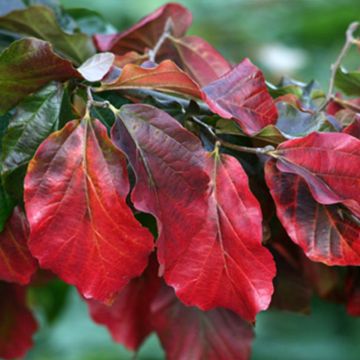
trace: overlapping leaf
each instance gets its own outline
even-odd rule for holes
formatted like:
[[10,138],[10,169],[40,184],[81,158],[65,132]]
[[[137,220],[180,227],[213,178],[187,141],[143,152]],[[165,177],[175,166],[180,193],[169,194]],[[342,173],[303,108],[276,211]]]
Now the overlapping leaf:
[[180,69],[170,60],[165,60],[157,66],[150,68],[146,68],[133,64],[129,64],[125,65],[119,77],[115,80],[109,83],[105,83],[101,86],[103,90],[112,90],[143,89],[148,89],[193,96],[191,97],[201,98],[201,91],[197,84],[185,73]]
[[279,145],[278,149],[271,154],[278,159],[276,165],[280,171],[296,174],[302,177],[309,187],[312,195],[316,201],[322,204],[327,205],[338,203],[342,203],[350,209],[358,216],[360,215],[360,175],[358,170],[360,167],[360,141],[354,137],[343,133],[313,133],[305,137],[287,141]]
[[4,113],[10,109],[26,96],[42,87],[53,80],[64,81],[70,78],[80,76],[78,72],[73,68],[70,62],[59,57],[52,50],[51,45],[44,41],[32,38],[29,38],[16,41],[0,54],[0,86],[2,90],[0,101],[0,113]]
[[115,57],[112,53],[107,52],[103,53],[96,54],[91,57],[84,62],[81,66],[76,69],[87,81],[93,82],[102,80],[103,78],[108,72],[113,64]]
[[360,116],[358,113],[355,118],[353,122],[351,124],[344,128],[343,132],[353,136],[360,140]]
[[54,129],[59,120],[59,116],[63,93],[63,89],[60,84],[52,83],[42,89],[38,92],[27,97],[22,101],[16,109],[16,112],[3,136],[1,157],[2,163],[2,173],[8,173],[20,167],[24,167],[32,157],[40,144]]
[[292,240],[302,248],[307,256],[312,260],[321,262],[331,265],[360,265],[360,227],[355,222],[348,218],[337,205],[324,205],[315,201],[305,181],[298,175],[283,173],[276,168],[276,162],[273,160],[266,164],[266,180],[277,208],[277,215]]
[[32,36],[50,42],[58,52],[71,60],[76,64],[80,64],[95,53],[95,50],[91,40],[87,35],[81,33],[69,34],[63,31],[59,25],[53,11],[49,7],[35,5],[24,9],[14,11],[4,16],[0,17],[0,28],[27,36]]
[[177,51],[177,55],[179,58],[179,62],[181,66],[199,85],[204,86],[218,79],[232,69],[229,62],[214,48],[211,45],[201,38],[196,36],[187,36],[180,38],[171,37],[171,40]]
[[26,304],[26,295],[25,288],[17,285],[1,282],[0,286],[0,357],[3,359],[12,359],[24,357],[33,344],[32,337],[37,329],[37,324]]
[[131,278],[140,275],[146,266],[147,258],[153,247],[151,234],[137,222],[125,201],[129,188],[125,161],[122,153],[113,146],[107,136],[105,127],[97,120],[93,121],[86,117],[80,121],[71,121],[62,130],[51,135],[39,148],[34,158],[30,163],[25,181],[25,204],[31,230],[29,244],[31,252],[39,261],[42,267],[50,269],[66,282],[76,285],[84,297],[104,301],[109,300],[128,283]]
[[29,283],[30,279],[37,267],[36,261],[29,252],[27,244],[29,233],[29,228],[27,219],[19,207],[15,208],[4,229],[0,234],[0,279],[5,281],[18,283],[23,285]]
[[201,147],[198,140],[179,125],[166,113],[147,105],[127,105],[120,110],[119,117],[113,129],[112,138],[127,154],[138,179],[132,197],[135,206],[140,210],[151,213],[157,218],[159,231],[158,248],[159,260],[165,270],[165,279],[169,285],[173,286],[181,300],[187,304],[194,305],[206,310],[221,306],[231,309],[247,319],[254,320],[256,313],[269,305],[272,292],[272,280],[275,270],[271,255],[261,244],[262,231],[260,206],[248,188],[248,180],[239,163],[233,158],[225,156],[215,161]]
[[246,360],[250,359],[251,345],[253,334],[251,326],[232,312],[221,308],[206,312],[202,312],[195,308],[184,306],[175,296],[172,290],[164,287],[155,300],[152,306],[152,320],[154,328],[158,335],[161,343],[165,350],[169,360],[184,360],[188,359],[197,360],[227,360],[231,359]]
[[249,135],[253,135],[268,125],[275,123],[277,118],[277,111],[272,99],[267,90],[263,75],[260,70],[247,59],[245,59],[238,65],[219,79],[211,83],[203,88],[205,99],[212,111],[227,119],[234,118],[244,132]]
[[[172,23],[171,32],[175,37],[179,37],[183,36],[190,25],[192,20],[192,16],[190,12],[180,4],[170,3],[161,7],[152,13],[145,17],[132,27],[123,33],[111,35],[95,35],[94,38],[97,48],[101,51],[111,51],[117,54],[122,55],[130,51],[135,51],[139,53],[144,53],[145,51],[153,48],[164,31],[166,23],[170,20]],[[162,49],[166,49],[166,44],[162,48]]]
[[157,275],[157,265],[155,257],[150,260],[149,265],[141,277],[133,279],[117,296],[113,304],[109,306],[96,302],[92,300],[88,302],[90,313],[94,321],[107,327],[115,341],[121,343],[129,349],[135,351],[140,347],[144,340],[153,329],[151,323],[151,305],[161,285],[160,279]]

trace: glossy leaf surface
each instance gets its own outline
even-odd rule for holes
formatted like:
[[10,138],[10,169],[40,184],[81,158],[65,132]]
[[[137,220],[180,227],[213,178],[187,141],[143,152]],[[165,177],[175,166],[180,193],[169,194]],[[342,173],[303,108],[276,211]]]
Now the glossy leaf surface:
[[252,327],[238,316],[230,311],[221,308],[205,312],[200,311],[192,307],[187,307],[178,300],[171,289],[164,287],[155,300],[152,306],[152,319],[154,328],[158,335],[161,343],[165,350],[169,360],[185,360],[189,359],[196,360],[227,360],[231,359],[246,360],[250,359],[251,345],[253,336]]
[[27,351],[33,346],[32,337],[37,329],[37,324],[26,304],[26,297],[25,288],[18,285],[8,284],[1,281],[0,286],[0,358],[12,360],[10,359],[20,358],[26,355]]
[[9,47],[0,54],[0,86],[2,90],[2,95],[0,98],[0,113],[4,113],[10,109],[26,96],[42,87],[53,80],[64,81],[73,77],[79,77],[78,73],[72,66],[70,62],[61,58],[54,53],[51,46],[46,42],[32,38],[14,41]]
[[245,59],[238,65],[219,79],[211,83],[203,88],[205,99],[208,104],[210,109],[222,117],[227,119],[234,118],[244,132],[250,136],[258,132],[266,126],[275,123],[277,118],[277,111],[272,99],[266,88],[264,77],[260,70],[247,59]]
[[298,175],[283,173],[277,169],[275,161],[273,160],[267,163],[266,168],[266,180],[276,205],[277,215],[291,239],[303,249],[305,253],[311,260],[322,262],[329,265],[360,265],[360,227],[355,222],[348,218],[341,208],[336,205],[324,205],[315,201],[305,181]]
[[201,91],[197,84],[184,72],[179,68],[171,60],[165,60],[157,66],[150,68],[144,68],[138,65],[132,64],[128,64],[124,66],[119,77],[110,83],[104,83],[102,89],[107,90],[148,89],[173,93],[184,95],[189,95],[196,98],[201,98]]
[[51,42],[55,49],[57,51],[77,64],[80,64],[94,54],[95,50],[90,37],[82,33],[72,34],[67,33],[62,30],[58,23],[54,12],[49,7],[41,6],[32,6],[25,9],[16,10],[0,18],[0,28],[27,36],[32,36],[47,41]]
[[227,73],[232,68],[229,62],[214,48],[211,45],[201,38],[196,36],[188,36],[180,38],[171,38],[172,42],[177,50],[181,65],[184,69],[191,77],[193,79],[202,86],[204,86],[216,80]]
[[39,148],[34,158],[30,163],[25,181],[25,204],[31,231],[29,243],[31,252],[39,260],[41,267],[50,269],[65,281],[76,286],[85,298],[93,298],[100,301],[108,301],[134,277],[140,275],[146,266],[148,256],[152,249],[152,237],[149,231],[141,226],[134,217],[125,200],[129,190],[126,166],[123,154],[113,146],[107,136],[106,129],[99,121],[85,118],[80,121],[71,121],[61,131],[53,133]]
[[278,149],[273,153],[278,160],[276,164],[278,169],[283,172],[287,172],[299,175],[305,180],[311,191],[311,193],[315,200],[325,205],[329,205],[337,203],[342,203],[352,210],[356,216],[360,216],[360,174],[358,170],[360,167],[360,141],[354,137],[343,133],[313,133],[305,137],[287,141],[279,145]]

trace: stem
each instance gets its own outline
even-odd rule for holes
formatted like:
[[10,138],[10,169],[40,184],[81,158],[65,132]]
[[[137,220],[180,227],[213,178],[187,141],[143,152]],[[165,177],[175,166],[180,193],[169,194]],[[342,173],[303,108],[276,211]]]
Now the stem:
[[228,148],[236,151],[254,154],[261,155],[270,155],[269,152],[271,152],[275,150],[273,146],[271,145],[266,146],[262,148],[257,147],[255,148],[237,145],[223,140],[217,136],[215,132],[211,126],[205,123],[196,117],[192,117],[191,120],[206,129],[206,130],[211,136],[215,141],[216,146],[220,146]]
[[360,114],[360,106],[356,105],[357,104],[351,103],[351,102],[337,97],[333,97],[333,101],[355,112],[359,112]]
[[171,34],[171,30],[173,26],[173,24],[171,18],[168,18],[166,21],[163,33],[162,34],[155,45],[153,49],[148,50],[148,53],[149,61],[154,62],[155,62],[157,53],[158,53],[161,47],[165,41],[169,36]]
[[98,101],[94,100],[92,93],[92,88],[88,86],[87,88],[86,86],[87,98],[88,98],[86,108],[87,106],[87,113],[89,113],[91,108],[92,107],[109,108],[111,104],[110,103],[110,102],[106,100],[104,101]]
[[351,46],[358,41],[353,35],[359,26],[359,22],[352,22],[349,26],[346,32],[346,39],[345,43],[338,56],[335,62],[331,66],[331,74],[328,91],[325,99],[322,105],[318,109],[317,113],[325,109],[325,108],[329,102],[333,97],[333,93],[335,84],[335,80],[336,74],[343,60]]

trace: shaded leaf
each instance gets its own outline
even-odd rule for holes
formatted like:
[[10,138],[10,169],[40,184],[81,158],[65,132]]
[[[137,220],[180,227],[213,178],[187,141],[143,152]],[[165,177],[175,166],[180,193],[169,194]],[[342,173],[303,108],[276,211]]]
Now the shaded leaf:
[[30,253],[27,245],[29,234],[29,226],[25,214],[21,211],[19,207],[16,206],[4,229],[0,234],[0,279],[9,282],[14,282],[23,285],[29,283],[31,278],[37,267],[37,263]]
[[16,41],[0,54],[0,86],[2,90],[2,95],[0,99],[0,113],[4,113],[10,109],[26,96],[42,87],[53,80],[64,81],[73,77],[79,77],[79,73],[72,67],[71,63],[57,56],[52,50],[51,46],[46,42],[32,38],[29,38]]
[[114,341],[121,343],[129,349],[136,351],[141,345],[145,339],[152,331],[150,307],[160,287],[160,279],[157,275],[157,265],[155,255],[150,261],[148,267],[140,277],[134,279],[118,294],[113,303],[108,306],[89,299],[88,303],[90,314],[93,320],[99,324],[105,325],[111,334]]
[[205,312],[200,311],[192,307],[187,307],[178,300],[171,289],[164,287],[155,300],[152,306],[152,320],[154,328],[158,335],[161,343],[165,350],[169,360],[184,360],[188,359],[195,360],[227,360],[231,359],[242,360],[249,360],[251,351],[251,344],[253,337],[252,327],[238,316],[230,311],[221,308]]
[[151,234],[137,222],[125,201],[129,188],[125,159],[122,153],[113,146],[107,136],[105,127],[97,120],[93,121],[86,117],[80,121],[69,122],[62,130],[54,133],[42,143],[29,165],[25,183],[25,204],[31,230],[29,244],[32,254],[39,260],[41,267],[50,269],[65,281],[76,286],[85,298],[93,298],[100,301],[108,301],[129,282],[131,278],[140,275],[146,266],[147,258],[153,247]]
[[26,165],[33,156],[36,150],[40,144],[54,129],[59,120],[59,116],[63,93],[63,87],[57,83],[52,83],[42,89],[38,92],[27,97],[19,104],[13,117],[4,135],[1,154],[2,166],[2,173],[10,172],[21,166]]
[[179,56],[181,66],[199,85],[204,86],[218,79],[229,71],[230,71],[232,67],[228,61],[214,48],[211,45],[201,38],[196,36],[188,36],[180,38],[170,37],[177,51]]
[[84,62],[81,66],[76,69],[82,75],[85,80],[92,82],[99,81],[103,79],[103,78],[108,72],[113,64],[115,58],[114,54],[108,52],[96,54],[91,57]]
[[338,203],[342,203],[354,212],[355,215],[360,216],[360,175],[358,170],[360,167],[360,141],[352,136],[342,133],[317,133],[315,132],[305,137],[297,139],[289,140],[279,145],[278,149],[271,154],[278,159],[276,164],[278,169],[282,172],[292,173],[301,176],[306,182],[310,189],[312,195],[316,201],[322,204],[327,205]]
[[0,357],[4,359],[11,359],[20,358],[26,355],[27,351],[33,346],[32,337],[37,329],[37,324],[33,316],[26,305],[26,297],[25,288],[18,285],[10,284],[3,282],[0,285]]
[[358,113],[352,123],[343,129],[343,132],[355,137],[360,140],[360,116]]
[[354,268],[350,270],[346,280],[346,308],[349,315],[354,316],[360,316],[360,273],[358,268]]
[[179,68],[170,60],[165,60],[157,66],[149,69],[133,64],[129,64],[125,65],[119,77],[114,81],[110,83],[105,83],[101,86],[103,90],[148,89],[193,96],[197,98],[201,98],[201,91],[197,84],[184,72]]
[[62,30],[58,23],[54,12],[48,7],[35,5],[22,10],[16,10],[0,18],[0,28],[27,36],[32,36],[50,42],[58,52],[71,60],[76,64],[80,64],[95,53],[91,38],[86,35],[81,33],[69,34]]
[[277,111],[272,99],[267,90],[263,75],[260,70],[247,59],[245,59],[233,69],[219,79],[211,83],[203,88],[205,99],[212,111],[227,119],[234,118],[244,132],[250,136],[258,132],[269,124],[274,124],[277,118]]
[[112,137],[115,143],[126,152],[137,177],[137,182],[132,195],[133,204],[140,210],[151,213],[157,218],[159,233],[157,244],[159,261],[165,271],[165,281],[175,288],[178,297],[187,304],[195,305],[204,310],[222,306],[237,312],[247,319],[253,320],[258,311],[268,307],[273,289],[271,281],[274,276],[275,270],[270,253],[261,246],[262,231],[260,206],[248,188],[248,180],[239,163],[233,158],[225,156],[216,163],[201,147],[198,140],[166,113],[147,105],[128,105],[121,108],[112,132]]
[[345,70],[346,69],[340,67],[337,71],[336,73],[335,80],[335,86],[340,89],[346,94],[349,95],[360,96],[360,72],[358,71],[351,71],[349,72]]
[[277,215],[291,239],[302,248],[307,256],[313,261],[322,262],[329,265],[360,265],[360,226],[346,217],[337,205],[324,205],[315,201],[305,181],[298,175],[283,173],[277,169],[275,160],[271,160],[266,165],[266,180],[276,205]]
[[0,183],[0,232],[3,231],[6,222],[8,218],[11,214],[14,207],[16,205],[15,202],[7,192],[4,188],[4,187],[1,180]]
[[130,51],[135,51],[139,53],[144,53],[145,51],[153,48],[164,31],[166,23],[170,18],[172,22],[171,34],[176,37],[182,37],[190,25],[192,20],[192,15],[186,8],[179,4],[174,3],[170,3],[159,8],[152,13],[142,19],[128,30],[119,34],[107,35],[94,35],[94,41],[99,51],[111,51],[117,54],[122,55]]

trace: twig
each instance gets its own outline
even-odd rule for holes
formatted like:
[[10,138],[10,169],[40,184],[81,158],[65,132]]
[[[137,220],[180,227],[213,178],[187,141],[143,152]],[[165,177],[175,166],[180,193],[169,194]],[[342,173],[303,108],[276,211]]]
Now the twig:
[[192,116],[191,119],[194,122],[206,129],[209,134],[215,140],[215,144],[219,146],[225,147],[236,151],[255,154],[260,155],[269,155],[269,152],[271,152],[275,150],[275,149],[272,145],[268,145],[264,147],[260,148],[261,147],[255,147],[255,148],[237,145],[223,140],[217,136],[215,132],[211,126],[205,123],[196,117]]
[[164,30],[162,34],[155,45],[153,49],[148,50],[148,53],[149,61],[154,62],[155,62],[157,53],[158,53],[161,47],[165,41],[171,33],[171,30],[173,26],[173,23],[171,18],[168,18],[165,24]]
[[110,102],[106,100],[104,101],[98,101],[94,100],[92,93],[92,88],[88,86],[87,88],[86,86],[87,98],[87,103],[86,107],[87,109],[87,113],[90,113],[91,106],[92,107],[109,108],[110,104]]
[[349,26],[346,32],[346,39],[345,43],[338,56],[335,62],[331,66],[331,74],[328,91],[325,99],[323,103],[316,112],[318,113],[325,109],[325,108],[329,102],[333,97],[333,93],[335,84],[335,80],[336,74],[343,60],[351,46],[358,41],[353,35],[359,26],[359,22],[352,22]]

